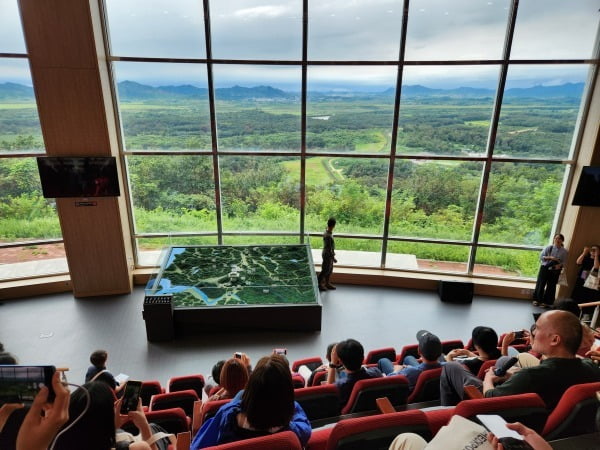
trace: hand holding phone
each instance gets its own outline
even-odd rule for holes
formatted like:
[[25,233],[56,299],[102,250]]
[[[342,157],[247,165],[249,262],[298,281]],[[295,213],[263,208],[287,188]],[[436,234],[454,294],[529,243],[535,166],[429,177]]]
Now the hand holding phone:
[[48,390],[47,402],[54,402],[55,395],[52,383],[53,376],[56,371],[55,366],[32,366],[10,365],[0,365],[0,406],[6,403],[22,403],[30,406],[42,386],[46,386]]
[[125,392],[122,399],[120,411],[120,414],[127,415],[130,411],[134,411],[137,409],[142,383],[141,381],[128,380],[125,388]]

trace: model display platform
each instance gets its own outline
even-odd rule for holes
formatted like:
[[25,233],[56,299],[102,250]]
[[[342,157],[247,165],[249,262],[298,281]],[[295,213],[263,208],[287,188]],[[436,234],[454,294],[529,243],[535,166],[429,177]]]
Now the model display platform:
[[[288,245],[208,246],[167,247],[162,253],[159,271],[148,281],[144,306],[144,316],[149,340],[167,340],[171,335],[184,334],[195,334],[207,331],[264,329],[279,330],[321,330],[321,308],[319,292],[310,247],[306,244]],[[149,320],[154,321],[154,309],[163,311],[155,321],[164,322],[170,310],[172,317],[173,329],[162,336],[151,336]]]

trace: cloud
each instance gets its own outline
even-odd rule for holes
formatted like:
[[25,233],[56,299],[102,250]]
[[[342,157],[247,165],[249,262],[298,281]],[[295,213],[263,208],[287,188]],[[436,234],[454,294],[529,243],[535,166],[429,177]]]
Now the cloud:
[[265,18],[276,18],[282,16],[291,10],[286,6],[280,5],[266,5],[264,6],[259,6],[251,8],[246,8],[238,10],[233,12],[233,17],[239,18],[243,20]]

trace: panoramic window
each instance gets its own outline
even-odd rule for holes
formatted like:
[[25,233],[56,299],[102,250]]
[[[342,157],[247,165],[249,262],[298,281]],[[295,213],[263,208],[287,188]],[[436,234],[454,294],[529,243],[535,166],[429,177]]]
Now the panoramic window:
[[0,243],[0,280],[20,278],[68,272],[54,199],[44,199],[35,157],[45,155],[44,146],[20,20],[16,1],[4,1],[2,5],[2,14],[0,18]]
[[[341,265],[517,278],[535,276],[536,257],[561,221],[561,191],[578,150],[573,146],[588,76],[598,22],[595,2],[500,1],[492,2],[411,0],[404,24],[404,1],[394,0],[313,3],[292,0],[275,3],[233,0],[207,2],[188,0],[176,3],[108,0],[107,27],[127,171],[139,265],[153,265],[161,247],[170,244],[243,244],[311,242],[316,263],[320,259],[321,236],[328,217],[337,217],[337,248]],[[512,24],[515,30],[511,48],[505,41]]]

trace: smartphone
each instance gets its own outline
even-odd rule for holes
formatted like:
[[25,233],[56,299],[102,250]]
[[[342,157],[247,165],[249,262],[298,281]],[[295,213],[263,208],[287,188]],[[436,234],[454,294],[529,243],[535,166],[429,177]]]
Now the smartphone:
[[515,336],[515,339],[523,339],[524,337],[524,331],[522,330],[517,330],[513,331],[513,332]]
[[127,415],[129,411],[134,411],[137,409],[142,383],[142,381],[128,380],[126,384],[124,393],[121,405],[120,414]]
[[0,405],[7,403],[22,403],[30,406],[42,386],[46,386],[49,390],[48,401],[51,402],[56,398],[52,388],[52,378],[56,370],[55,366],[42,366],[0,365]]
[[235,355],[234,353],[235,358],[240,359],[242,358],[242,353],[240,352],[235,352]]
[[481,422],[483,426],[496,436],[505,450],[534,450],[524,439],[524,437],[515,431],[506,427],[506,422],[500,415],[476,415],[477,419]]
[[523,440],[523,436],[518,433],[517,432],[506,427],[506,422],[501,416],[497,415],[483,415],[479,414],[475,416],[482,424],[486,428],[492,433],[499,439],[507,437],[511,437],[516,439]]
[[274,348],[273,351],[274,354],[287,355],[287,349],[283,348]]
[[506,372],[514,365],[518,362],[518,358],[516,357],[511,357],[510,359],[506,360],[504,364],[500,367],[496,367],[494,372],[496,376],[500,377],[506,375]]

